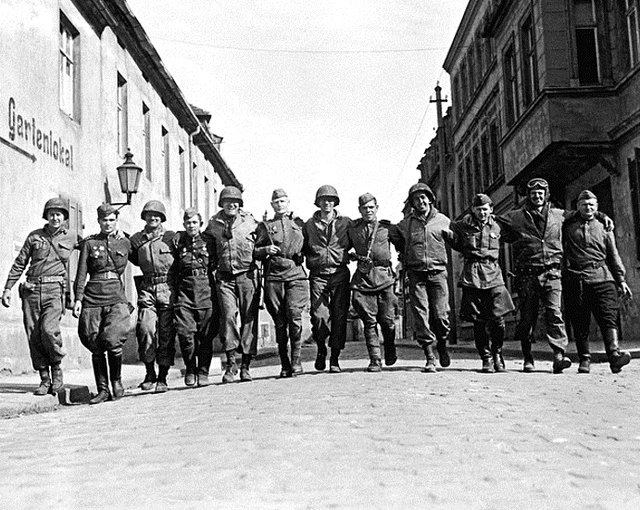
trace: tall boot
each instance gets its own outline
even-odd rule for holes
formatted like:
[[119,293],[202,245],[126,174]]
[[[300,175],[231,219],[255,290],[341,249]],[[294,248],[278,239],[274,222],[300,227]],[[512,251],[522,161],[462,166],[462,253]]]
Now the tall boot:
[[51,365],[51,372],[52,382],[51,386],[50,391],[54,395],[61,391],[64,385],[63,378],[63,373],[61,368],[61,364],[62,363],[58,362]]
[[625,365],[629,364],[631,357],[629,352],[621,351],[620,352],[619,345],[618,329],[608,329],[604,331],[605,345],[607,352],[612,373],[619,373]]
[[139,386],[143,391],[147,391],[152,389],[157,380],[155,369],[155,362],[145,363],[146,371],[145,379],[141,382]]
[[439,361],[440,365],[444,368],[449,367],[451,363],[450,355],[449,354],[446,343],[446,338],[437,340],[436,348],[438,353]]
[[523,372],[529,373],[534,371],[534,358],[532,352],[531,346],[531,342],[529,338],[521,340],[521,347],[523,355]]
[[338,348],[331,347],[331,351],[329,369],[330,373],[340,373],[341,369],[339,365],[339,358],[341,350]]
[[490,321],[488,327],[491,345],[491,351],[493,359],[493,363],[495,372],[506,372],[505,364],[502,353],[505,333],[505,328],[504,319],[502,319]]
[[278,343],[278,350],[279,356],[281,363],[281,368],[280,377],[285,378],[292,377],[293,373],[292,363],[289,357],[288,348],[286,343]]
[[232,350],[226,351],[226,358],[225,371],[222,378],[222,383],[230,383],[234,381],[234,377],[237,373],[236,356],[236,349]]
[[494,369],[491,358],[490,341],[487,331],[487,324],[484,322],[474,322],[473,328],[474,334],[474,340],[477,351],[482,361],[482,372],[486,373],[490,373],[494,371]]
[[34,391],[34,395],[41,396],[47,395],[50,391],[51,387],[51,380],[49,372],[49,367],[39,369],[40,380],[40,384],[36,390]]
[[291,355],[292,369],[293,375],[303,374],[303,368],[301,362],[301,346],[302,342],[301,338],[298,338],[291,341]]
[[113,400],[121,399],[124,395],[125,391],[121,381],[122,358],[120,354],[116,354],[108,351],[109,372],[113,394]]
[[161,393],[165,392],[169,390],[167,382],[167,378],[170,366],[166,365],[159,365],[159,370],[156,384],[155,393]]
[[435,356],[434,347],[432,343],[424,345],[424,351],[426,358],[426,365],[422,372],[431,373],[436,373]]
[[383,336],[384,360],[386,366],[391,366],[395,364],[397,360],[397,351],[395,341],[395,329],[391,329],[387,331],[383,330]]
[[96,396],[89,401],[89,404],[98,404],[107,401],[110,397],[108,381],[108,373],[107,362],[104,353],[92,355],[92,362],[95,380],[96,382],[97,392]]
[[327,348],[323,341],[322,343],[317,343],[317,355],[314,367],[317,371],[324,371],[326,368],[326,364]]
[[240,372],[240,380],[246,382],[252,381],[252,377],[250,373],[249,368],[252,357],[252,355],[248,354],[242,354],[242,358]]

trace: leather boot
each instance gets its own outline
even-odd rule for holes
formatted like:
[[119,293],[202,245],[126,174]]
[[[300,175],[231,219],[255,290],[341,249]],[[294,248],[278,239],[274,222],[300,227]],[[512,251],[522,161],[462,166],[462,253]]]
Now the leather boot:
[[589,374],[590,372],[590,357],[584,356],[580,356],[579,364],[578,373],[583,374]]
[[248,382],[252,381],[252,377],[250,373],[249,368],[252,357],[252,355],[247,354],[243,354],[242,357],[240,372],[240,380],[244,382]]
[[629,352],[620,352],[619,346],[618,331],[615,329],[609,329],[604,331],[604,335],[605,345],[609,359],[610,368],[612,373],[619,373],[625,365],[629,364],[631,357]]
[[113,399],[116,400],[121,398],[124,396],[125,392],[121,379],[122,359],[120,354],[115,354],[111,352],[108,352],[109,372],[113,394]]
[[482,361],[482,367],[481,371],[484,373],[493,373],[493,367],[491,358],[490,341],[487,331],[487,326],[485,322],[474,322],[473,328],[474,336],[474,342],[478,353]]
[[504,360],[502,355],[502,351],[501,349],[499,350],[495,350],[492,355],[493,359],[493,367],[495,372],[497,373],[506,372],[506,369]]
[[52,384],[50,390],[50,392],[54,395],[61,391],[64,385],[63,378],[63,373],[61,368],[61,364],[62,363],[58,362],[51,365],[51,370]]
[[222,378],[222,383],[230,383],[234,381],[234,378],[237,373],[236,356],[236,349],[232,350],[226,351],[226,358],[225,371]]
[[286,343],[278,344],[278,350],[279,356],[281,363],[281,367],[280,378],[285,378],[292,377],[293,371],[291,361],[289,357],[288,348]]
[[521,346],[523,354],[524,361],[523,366],[523,372],[529,373],[534,371],[534,360],[531,348],[531,343],[529,339],[521,340]]
[[89,404],[97,404],[102,403],[110,399],[111,396],[109,391],[107,362],[104,353],[97,355],[92,355],[92,362],[95,380],[98,393],[89,402]]
[[331,348],[330,364],[329,371],[331,373],[340,373],[341,369],[339,365],[339,357],[341,350],[336,348]]
[[155,365],[152,361],[151,363],[145,363],[146,371],[145,379],[141,382],[139,386],[143,391],[147,391],[152,389],[157,380],[155,369]]
[[384,355],[385,366],[391,366],[395,364],[397,360],[397,351],[395,341],[395,329],[390,331],[383,331],[384,343],[383,341]]
[[323,341],[323,343],[317,343],[317,355],[314,367],[317,371],[324,371],[326,368],[326,364],[327,348]]
[[40,380],[40,384],[36,390],[34,391],[34,395],[41,396],[47,395],[50,391],[52,386],[49,371],[49,367],[44,367],[46,368],[39,369]]
[[204,387],[210,385],[209,376],[210,365],[201,364],[197,370],[197,387]]
[[445,368],[450,366],[451,362],[450,356],[447,347],[446,342],[446,338],[438,340],[436,347],[438,353],[439,361],[441,367]]
[[571,362],[569,358],[565,356],[564,351],[558,350],[554,350],[553,371],[554,374],[559,374],[563,372],[563,370],[568,368],[571,366]]
[[380,358],[371,357],[373,358],[370,358],[370,362],[366,370],[368,372],[372,373],[376,373],[381,372],[381,369],[382,363]]
[[291,357],[292,369],[293,375],[303,374],[303,368],[301,362],[301,345],[302,343],[301,338],[295,339],[297,340],[292,340],[291,353]]
[[426,358],[426,365],[422,372],[431,373],[436,373],[435,356],[433,344],[428,344],[424,346],[424,351]]
[[488,324],[488,331],[490,339],[491,353],[493,360],[493,367],[495,372],[506,372],[505,364],[502,353],[504,343],[505,327],[504,318],[492,320]]
[[169,389],[167,382],[167,378],[170,367],[167,365],[160,365],[156,384],[155,393],[162,393],[168,391]]

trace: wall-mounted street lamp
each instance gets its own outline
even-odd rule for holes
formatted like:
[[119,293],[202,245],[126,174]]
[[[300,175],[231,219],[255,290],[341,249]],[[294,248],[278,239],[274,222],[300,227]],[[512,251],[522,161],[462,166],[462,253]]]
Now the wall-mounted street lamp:
[[123,206],[131,204],[131,196],[138,191],[140,176],[142,172],[142,168],[136,165],[132,159],[134,155],[128,150],[125,155],[125,160],[122,165],[118,166],[117,169],[121,190],[124,195],[125,193],[128,201],[121,203],[111,203],[115,206]]

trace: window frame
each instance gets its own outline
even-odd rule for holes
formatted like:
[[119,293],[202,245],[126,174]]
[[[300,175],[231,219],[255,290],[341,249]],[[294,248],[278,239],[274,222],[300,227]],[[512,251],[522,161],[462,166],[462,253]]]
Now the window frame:
[[[58,79],[59,95],[58,102],[60,110],[68,117],[72,120],[79,122],[80,118],[80,112],[79,89],[80,82],[79,78],[80,62],[80,36],[79,32],[62,11],[59,11],[58,63]],[[65,70],[70,70],[70,72],[65,72]]]

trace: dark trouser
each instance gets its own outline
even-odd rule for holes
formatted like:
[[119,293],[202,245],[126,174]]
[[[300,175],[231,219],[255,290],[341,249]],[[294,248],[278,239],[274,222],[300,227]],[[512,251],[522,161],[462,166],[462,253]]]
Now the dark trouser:
[[[220,310],[220,339],[225,351],[239,350],[246,355],[253,355],[257,354],[259,291],[259,283],[257,279],[257,274],[253,269],[232,278],[216,278],[216,284],[218,303]],[[240,325],[238,328],[238,316]]]
[[49,365],[59,364],[65,355],[62,345],[62,340],[60,328],[60,320],[64,310],[63,306],[64,296],[63,286],[59,283],[45,283],[41,284],[27,283],[21,286],[21,292],[23,316],[23,321],[28,340],[29,349],[33,367],[36,370],[46,369]]
[[157,361],[158,365],[172,366],[174,362],[175,354],[175,332],[172,309],[170,300],[157,299],[157,295],[154,288],[141,290],[138,302],[138,319],[136,329],[136,334],[138,342],[138,351],[140,360],[145,363],[153,363]]
[[[564,282],[565,299],[568,304],[566,312],[576,344],[576,349],[581,360],[590,359],[589,340],[589,334],[591,314],[593,314],[603,335],[606,330],[617,330],[618,302],[618,296],[615,283],[611,281],[594,283],[584,283],[576,279],[569,279]],[[605,338],[605,348],[608,352],[609,347]]]
[[312,331],[313,338],[317,345],[325,346],[328,338],[331,349],[342,350],[345,346],[350,289],[349,284],[350,276],[348,268],[340,268],[334,273],[327,275],[312,274],[310,278],[310,308]]
[[93,355],[100,355],[107,351],[116,356],[121,356],[123,346],[127,339],[130,326],[130,316],[128,303],[118,303],[113,305],[98,307],[83,307],[78,324],[78,331],[81,342]]
[[189,374],[195,372],[196,367],[204,370],[208,374],[213,352],[213,338],[215,334],[212,327],[212,308],[200,309],[193,309],[177,305],[174,309],[175,326],[179,341],[183,360]]
[[309,292],[307,280],[296,280],[287,282],[275,281],[266,281],[264,299],[265,305],[275,324],[277,346],[282,346],[286,349],[290,340],[293,355],[295,350],[300,348],[302,331],[302,311],[308,301]]
[[353,305],[359,317],[363,321],[364,327],[364,335],[370,358],[380,358],[380,345],[377,328],[377,324],[380,324],[384,342],[387,346],[395,342],[395,313],[397,302],[397,298],[393,290],[393,285],[384,289],[372,292],[362,292],[358,290],[354,290],[352,299]]
[[414,319],[415,335],[418,344],[424,348],[428,345],[432,345],[435,341],[439,344],[445,344],[450,331],[449,311],[449,295],[446,270],[437,272],[438,273],[408,270],[410,303]]
[[534,330],[538,317],[539,306],[541,302],[545,310],[546,338],[549,344],[555,352],[565,352],[568,341],[561,309],[561,300],[562,288],[560,279],[552,270],[538,276],[532,275],[518,276],[514,282],[518,290],[520,318],[515,331],[515,339],[520,341],[524,357],[527,359],[531,357],[531,343]]

